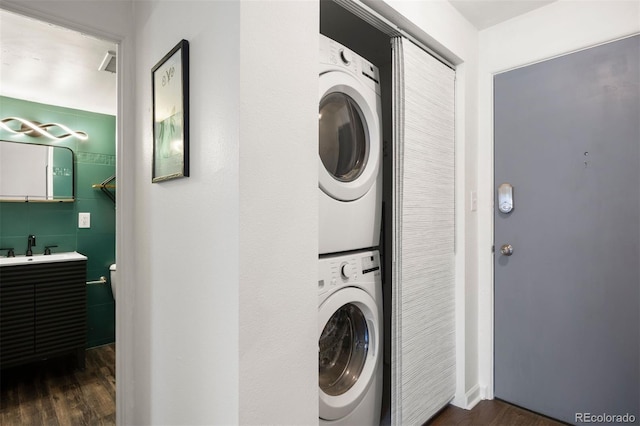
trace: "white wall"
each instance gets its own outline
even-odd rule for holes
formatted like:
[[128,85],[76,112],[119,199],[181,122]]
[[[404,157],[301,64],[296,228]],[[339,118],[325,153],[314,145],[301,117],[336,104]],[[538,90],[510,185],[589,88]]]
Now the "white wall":
[[[135,2],[137,131],[135,188],[136,258],[136,297],[134,321],[140,328],[135,352],[148,359],[147,414],[135,407],[134,423],[171,424],[247,424],[270,423],[308,424],[317,422],[317,369],[309,367],[317,364],[317,267],[316,134],[318,4],[311,2],[187,2],[153,1]],[[183,37],[190,41],[191,127],[191,177],[159,184],[151,184],[151,137],[150,68]]]
[[241,1],[240,28],[240,233],[240,424],[276,424],[309,425],[318,423],[318,363],[317,275],[318,265],[317,134],[319,4],[315,1]]
[[[238,389],[239,367],[238,350],[239,212],[239,135],[240,52],[239,29],[240,4],[233,2],[200,2],[146,1],[134,3],[136,43],[136,122],[135,207],[134,211],[136,266],[133,322],[139,329],[135,336],[133,351],[148,362],[147,366],[137,365],[138,373],[145,380],[135,386],[136,399],[143,400],[142,406],[132,407],[132,424],[230,424],[238,422]],[[190,177],[156,184],[151,184],[152,140],[151,68],[183,38],[189,40],[190,60]]]
[[590,1],[561,0],[522,16],[482,31],[480,35],[479,116],[478,180],[479,188],[479,227],[478,252],[480,291],[479,329],[480,347],[479,357],[480,367],[480,381],[485,398],[493,398],[493,256],[491,252],[493,241],[493,102],[493,88],[492,79],[494,74],[640,32],[640,2],[607,0]]

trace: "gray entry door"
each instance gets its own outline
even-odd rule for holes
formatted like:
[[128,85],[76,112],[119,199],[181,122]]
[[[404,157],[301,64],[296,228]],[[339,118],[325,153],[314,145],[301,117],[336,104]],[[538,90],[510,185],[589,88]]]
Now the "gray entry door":
[[[632,415],[638,425],[640,398],[640,123],[639,95],[640,35],[621,40],[497,75],[494,80],[495,172],[495,345],[495,397],[572,424],[596,420],[622,420],[604,415]],[[498,188],[503,182],[513,185],[513,210],[509,213],[499,212]],[[511,256],[500,253],[506,243],[512,246]]]

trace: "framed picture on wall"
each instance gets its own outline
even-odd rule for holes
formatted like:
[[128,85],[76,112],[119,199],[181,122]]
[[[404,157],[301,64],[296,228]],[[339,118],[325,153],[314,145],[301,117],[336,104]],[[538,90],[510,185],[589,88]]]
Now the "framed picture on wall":
[[189,176],[189,46],[188,41],[183,39],[152,68],[152,105],[153,127],[153,153],[152,182],[159,182],[171,179]]

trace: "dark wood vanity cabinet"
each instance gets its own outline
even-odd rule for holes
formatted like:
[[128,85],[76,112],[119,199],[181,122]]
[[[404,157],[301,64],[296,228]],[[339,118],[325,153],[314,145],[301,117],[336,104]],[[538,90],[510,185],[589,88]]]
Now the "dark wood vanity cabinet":
[[86,336],[86,260],[7,266],[0,267],[0,369],[20,364],[70,353],[76,354],[79,368],[84,368],[84,360]]

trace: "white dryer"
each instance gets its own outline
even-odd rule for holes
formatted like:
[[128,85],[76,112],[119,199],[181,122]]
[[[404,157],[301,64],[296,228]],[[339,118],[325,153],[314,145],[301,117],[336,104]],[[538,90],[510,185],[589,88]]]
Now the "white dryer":
[[324,254],[377,247],[379,243],[382,208],[382,168],[381,164],[382,148],[380,85],[378,68],[342,45],[320,34],[319,115],[319,253]]
[[382,285],[379,252],[374,250],[345,255],[324,257],[319,260],[319,418],[320,425],[337,425],[364,426],[380,424],[383,382],[383,347]]

